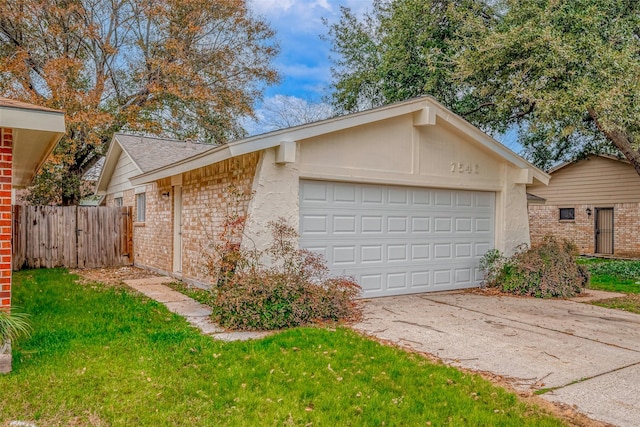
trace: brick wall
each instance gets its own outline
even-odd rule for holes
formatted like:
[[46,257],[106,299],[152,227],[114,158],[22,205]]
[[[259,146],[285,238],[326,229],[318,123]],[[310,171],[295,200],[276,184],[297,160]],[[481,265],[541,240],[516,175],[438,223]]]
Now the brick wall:
[[231,159],[191,171],[184,174],[182,191],[183,199],[183,216],[182,239],[183,252],[182,271],[185,278],[204,283],[210,283],[211,279],[204,268],[208,255],[212,253],[210,245],[217,239],[228,212],[233,211],[242,216],[246,215],[249,200],[233,196],[228,190],[232,185],[238,193],[251,192],[259,158],[259,153],[252,153],[240,157]]
[[[248,207],[249,199],[236,203],[236,198],[229,193],[230,186],[234,186],[238,192],[248,192],[252,190],[253,182],[260,154],[252,153],[184,173],[182,177],[182,278],[192,281],[207,284],[211,281],[204,266],[211,251],[210,244],[215,241],[229,210],[238,210],[238,215],[245,215]],[[170,177],[146,186],[146,219],[144,223],[136,223],[136,197],[133,189],[123,192],[123,206],[133,206],[134,230],[134,265],[168,274],[173,273],[173,245],[174,193]],[[115,206],[114,198],[112,194],[106,196],[106,206]],[[170,193],[168,197],[162,194]]]
[[[131,206],[135,209],[135,189],[131,189],[123,192],[123,202],[122,206]],[[116,206],[114,194],[108,194],[105,198],[105,205],[112,207]]]
[[0,128],[0,309],[5,309],[10,307],[11,303],[11,254],[12,220],[11,192],[12,180],[12,149],[13,137],[11,129]]
[[133,208],[134,232],[133,236],[134,246],[134,263],[139,266],[147,267],[167,273],[172,271],[173,251],[172,198],[161,195],[171,191],[171,180],[167,178],[146,186],[145,194],[146,202],[145,223],[136,222],[137,217],[136,194],[133,195]]
[[[540,242],[544,236],[549,234],[557,237],[572,240],[578,247],[581,254],[593,254],[595,250],[595,205],[575,205],[575,221],[559,221],[559,206],[530,204],[528,208],[530,227],[531,243],[535,244]],[[622,203],[602,207],[613,207],[614,223],[614,255],[622,257],[640,257],[640,234],[636,231],[640,229],[640,203]],[[586,212],[587,207],[591,210],[591,217]]]

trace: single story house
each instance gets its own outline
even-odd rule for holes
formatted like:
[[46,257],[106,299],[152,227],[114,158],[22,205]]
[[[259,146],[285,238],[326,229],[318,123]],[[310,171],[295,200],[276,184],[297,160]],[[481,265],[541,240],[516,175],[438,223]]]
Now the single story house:
[[552,178],[548,186],[535,182],[527,186],[527,192],[539,200],[530,199],[528,209],[532,244],[538,242],[547,234],[571,240],[577,245],[581,254],[593,254],[626,257],[640,257],[640,177],[631,164],[626,160],[610,155],[592,155],[583,159],[562,164],[549,171]]
[[[241,192],[252,192],[252,197],[241,204],[239,214],[247,216],[242,244],[246,247],[266,248],[270,238],[266,224],[281,217],[299,232],[299,246],[324,254],[332,273],[351,275],[361,284],[365,298],[478,286],[484,277],[478,266],[480,258],[492,247],[510,254],[520,243],[529,243],[526,184],[547,184],[550,177],[428,96],[387,106],[255,136],[222,145],[128,178],[130,183],[119,182],[113,168],[105,167],[99,181],[99,191],[105,191],[107,204],[136,204],[137,218],[134,228],[135,264],[204,285],[212,282],[203,266],[232,202],[228,187]],[[110,150],[105,165],[117,163],[116,153]]]
[[[27,186],[65,132],[64,112],[0,97],[0,258],[0,310],[10,310],[11,305],[12,251],[12,189]],[[11,368],[11,358],[5,354],[0,359],[0,372],[8,372]]]

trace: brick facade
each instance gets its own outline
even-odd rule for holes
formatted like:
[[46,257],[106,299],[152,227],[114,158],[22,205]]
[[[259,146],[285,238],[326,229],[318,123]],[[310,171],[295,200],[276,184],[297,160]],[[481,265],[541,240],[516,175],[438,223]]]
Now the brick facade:
[[[558,238],[565,238],[574,242],[578,247],[581,254],[595,254],[595,210],[598,206],[583,204],[575,204],[575,221],[559,221],[559,206],[530,204],[528,210],[530,225],[531,243],[535,244],[540,242],[545,235],[552,235]],[[640,214],[640,203],[618,203],[601,207],[613,208],[614,223],[614,231],[613,244],[614,256],[640,258]],[[587,215],[587,208],[591,209],[591,215]]]
[[[211,281],[205,267],[207,258],[212,251],[210,246],[220,233],[221,227],[231,209],[238,215],[246,215],[249,199],[238,201],[228,190],[232,187],[239,193],[249,193],[252,189],[260,153],[252,153],[187,172],[182,177],[182,271],[180,277],[188,281],[207,284]],[[169,274],[173,273],[174,223],[174,191],[171,178],[166,178],[146,186],[145,192],[146,202],[146,219],[144,223],[136,223],[136,197],[134,188],[123,192],[123,206],[133,206],[134,230],[134,265]],[[115,206],[114,194],[106,195],[106,206]]]
[[11,198],[12,182],[12,153],[13,135],[11,129],[0,128],[0,309],[8,309],[11,304],[11,258],[12,218],[12,202]]
[[219,235],[223,224],[229,213],[241,216],[246,215],[249,200],[236,197],[228,191],[232,186],[237,193],[248,193],[252,191],[253,183],[260,154],[256,152],[239,157],[230,159],[185,173],[183,177],[182,195],[183,209],[182,245],[183,249],[182,270],[183,277],[204,283],[209,283],[211,279],[205,270],[206,259],[212,253],[211,244],[215,242]]

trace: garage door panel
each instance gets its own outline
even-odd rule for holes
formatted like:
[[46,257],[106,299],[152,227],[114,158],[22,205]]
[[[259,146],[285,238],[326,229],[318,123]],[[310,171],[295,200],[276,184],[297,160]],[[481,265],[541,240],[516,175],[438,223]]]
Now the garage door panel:
[[301,234],[309,235],[310,234],[328,234],[329,228],[327,223],[328,219],[326,215],[306,215],[301,218]]
[[340,183],[301,180],[300,195],[300,245],[325,255],[332,274],[352,275],[362,286],[365,297],[392,295],[477,286],[483,278],[478,266],[480,257],[494,246],[494,193]]
[[423,271],[417,271],[411,272],[411,289],[419,290],[421,292],[427,290],[430,285],[430,271],[421,270]]
[[412,204],[415,206],[431,206],[431,192],[427,190],[412,190]]
[[411,251],[412,261],[426,261],[430,259],[430,244],[426,243],[411,244]]
[[388,188],[388,201],[390,205],[401,205],[408,206],[408,190],[403,188]]
[[339,204],[355,204],[357,201],[356,194],[357,192],[355,187],[351,185],[342,185],[338,184],[333,187],[333,192],[329,194],[333,194],[333,201]]
[[335,233],[346,233],[355,234],[357,230],[356,229],[356,216],[352,215],[342,216],[344,215],[336,215],[332,217],[333,226],[332,231]]
[[406,244],[398,244],[400,245],[394,244],[396,245],[387,245],[387,261],[392,262],[408,262],[408,252]]

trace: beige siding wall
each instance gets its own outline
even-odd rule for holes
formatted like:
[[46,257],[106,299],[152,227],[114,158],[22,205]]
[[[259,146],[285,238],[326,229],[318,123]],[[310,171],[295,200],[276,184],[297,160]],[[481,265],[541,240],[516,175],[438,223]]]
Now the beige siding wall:
[[[575,242],[581,254],[595,254],[595,209],[599,207],[606,208],[613,208],[614,224],[614,255],[622,257],[640,257],[640,210],[640,203],[617,203],[600,205],[588,204],[536,205],[532,204],[528,208],[532,244],[540,243],[545,235],[552,235],[558,238],[564,238]],[[575,211],[575,221],[559,221],[559,207],[573,207]],[[591,216],[587,215],[587,207],[592,211]]]
[[574,204],[640,203],[640,178],[631,165],[625,162],[601,157],[591,157],[574,164],[568,165],[554,172],[548,186],[538,185],[529,186],[527,192],[546,199],[547,205]]
[[131,177],[140,174],[141,172],[126,153],[122,152],[120,155],[107,189],[107,194],[111,194],[121,192],[126,190],[132,188],[129,179]]

